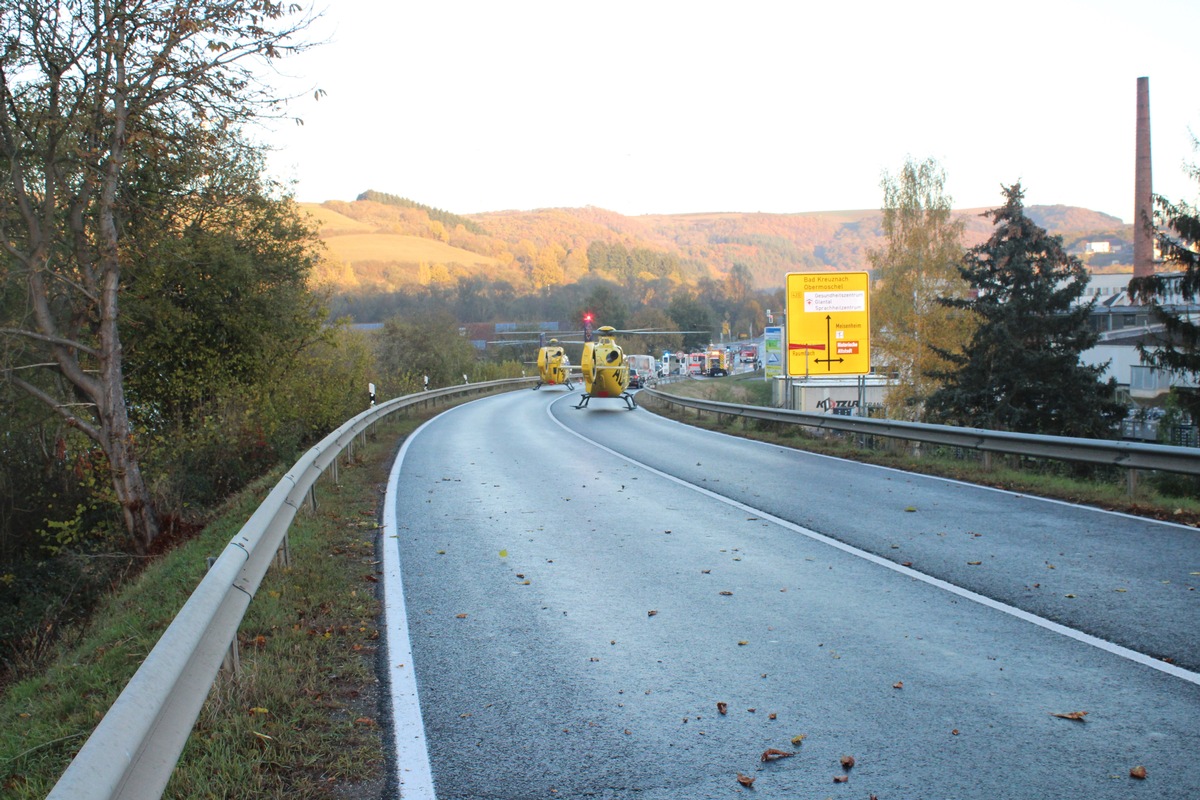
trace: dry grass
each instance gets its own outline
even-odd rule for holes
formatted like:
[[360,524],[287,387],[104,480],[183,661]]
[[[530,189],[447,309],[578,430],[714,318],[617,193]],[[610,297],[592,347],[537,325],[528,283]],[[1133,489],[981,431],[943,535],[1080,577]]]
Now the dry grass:
[[352,263],[367,261],[399,263],[461,264],[471,266],[490,266],[499,264],[497,259],[454,247],[439,241],[415,236],[384,233],[357,233],[327,237],[326,241],[331,257]]
[[298,203],[299,207],[313,219],[319,227],[319,236],[326,237],[354,233],[370,233],[376,230],[375,226],[352,218],[315,203]]

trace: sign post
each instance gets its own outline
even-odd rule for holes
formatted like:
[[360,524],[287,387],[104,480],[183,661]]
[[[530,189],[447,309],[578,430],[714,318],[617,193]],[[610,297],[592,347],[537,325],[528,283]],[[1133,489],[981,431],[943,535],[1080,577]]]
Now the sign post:
[[782,326],[767,326],[764,331],[763,354],[764,376],[767,381],[783,376]]
[[818,273],[789,273],[786,277],[787,310],[786,323],[787,334],[786,373],[788,377],[815,377],[841,375],[864,375],[870,372],[869,277],[867,272],[822,272]]

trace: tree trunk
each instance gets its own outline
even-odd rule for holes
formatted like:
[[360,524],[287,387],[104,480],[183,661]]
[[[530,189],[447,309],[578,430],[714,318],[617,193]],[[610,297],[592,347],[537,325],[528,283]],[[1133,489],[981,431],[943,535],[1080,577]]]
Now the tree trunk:
[[[100,371],[97,404],[101,442],[109,461],[112,482],[123,512],[126,528],[139,552],[144,554],[159,534],[159,521],[142,474],[134,445],[124,393],[123,354],[118,325],[118,302],[122,269],[114,211],[125,153],[125,136],[128,110],[123,92],[118,91],[113,106],[114,127],[110,142],[110,152],[101,184],[97,207],[100,290],[98,299],[100,316],[98,330]],[[118,75],[123,73],[118,60]]]
[[100,359],[99,394],[96,398],[99,434],[98,440],[108,459],[112,484],[121,507],[127,531],[138,553],[145,554],[159,532],[159,521],[141,471],[129,419],[124,393],[122,353],[117,324],[117,286],[120,278],[113,270],[105,274],[102,296],[99,355]]
[[122,511],[126,529],[138,554],[145,554],[159,533],[159,519],[150,497],[137,458],[132,434],[122,396],[116,399],[112,408],[101,410],[101,429],[104,433],[100,444],[108,459],[112,483]]

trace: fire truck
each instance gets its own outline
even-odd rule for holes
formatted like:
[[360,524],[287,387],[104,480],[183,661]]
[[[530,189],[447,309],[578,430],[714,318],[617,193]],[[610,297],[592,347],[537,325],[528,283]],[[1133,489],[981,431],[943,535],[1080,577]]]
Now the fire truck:
[[727,351],[722,348],[710,348],[704,355],[704,366],[703,370],[704,374],[710,377],[717,377],[729,375],[729,356]]

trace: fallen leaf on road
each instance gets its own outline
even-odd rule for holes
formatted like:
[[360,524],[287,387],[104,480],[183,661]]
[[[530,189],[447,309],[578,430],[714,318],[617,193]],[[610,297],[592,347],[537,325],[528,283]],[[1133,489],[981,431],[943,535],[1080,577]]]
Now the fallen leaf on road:
[[844,775],[836,775],[832,778],[834,783],[844,783],[848,782],[848,776]]
[[1076,712],[1062,713],[1057,713],[1051,712],[1051,715],[1060,718],[1077,721],[1085,721],[1085,718],[1089,712],[1085,711],[1074,711]]
[[749,644],[748,640],[740,640],[738,643],[739,646],[745,646]]
[[648,617],[652,617],[656,615],[657,615],[658,611],[656,610],[650,610],[647,612],[648,616]]
[[727,715],[727,703],[723,702],[717,702],[717,708],[718,712],[722,715]]
[[980,565],[983,563],[980,561],[970,561],[966,563],[969,565]]
[[800,734],[792,737],[790,741],[793,746],[799,746],[806,737],[806,734]]
[[1139,765],[1130,769],[1130,777],[1141,780],[1147,778],[1147,772],[1144,766]]
[[460,619],[464,619],[468,617],[468,614],[464,613],[456,614],[456,618]]
[[904,685],[902,681],[899,681],[894,684],[893,683],[893,688],[898,689],[902,689]]
[[904,509],[907,513],[915,512],[917,511],[917,507],[909,506]]
[[732,596],[733,592],[725,590],[718,593],[722,596]]
[[793,756],[796,754],[790,751],[784,751],[773,748],[769,748],[762,753],[761,760],[763,762],[767,762]]
[[737,773],[737,781],[742,785],[748,788],[752,787],[755,780],[755,778],[744,775],[740,773]]
[[842,756],[840,760],[841,765],[844,769],[849,770],[855,766],[855,760],[853,756]]

